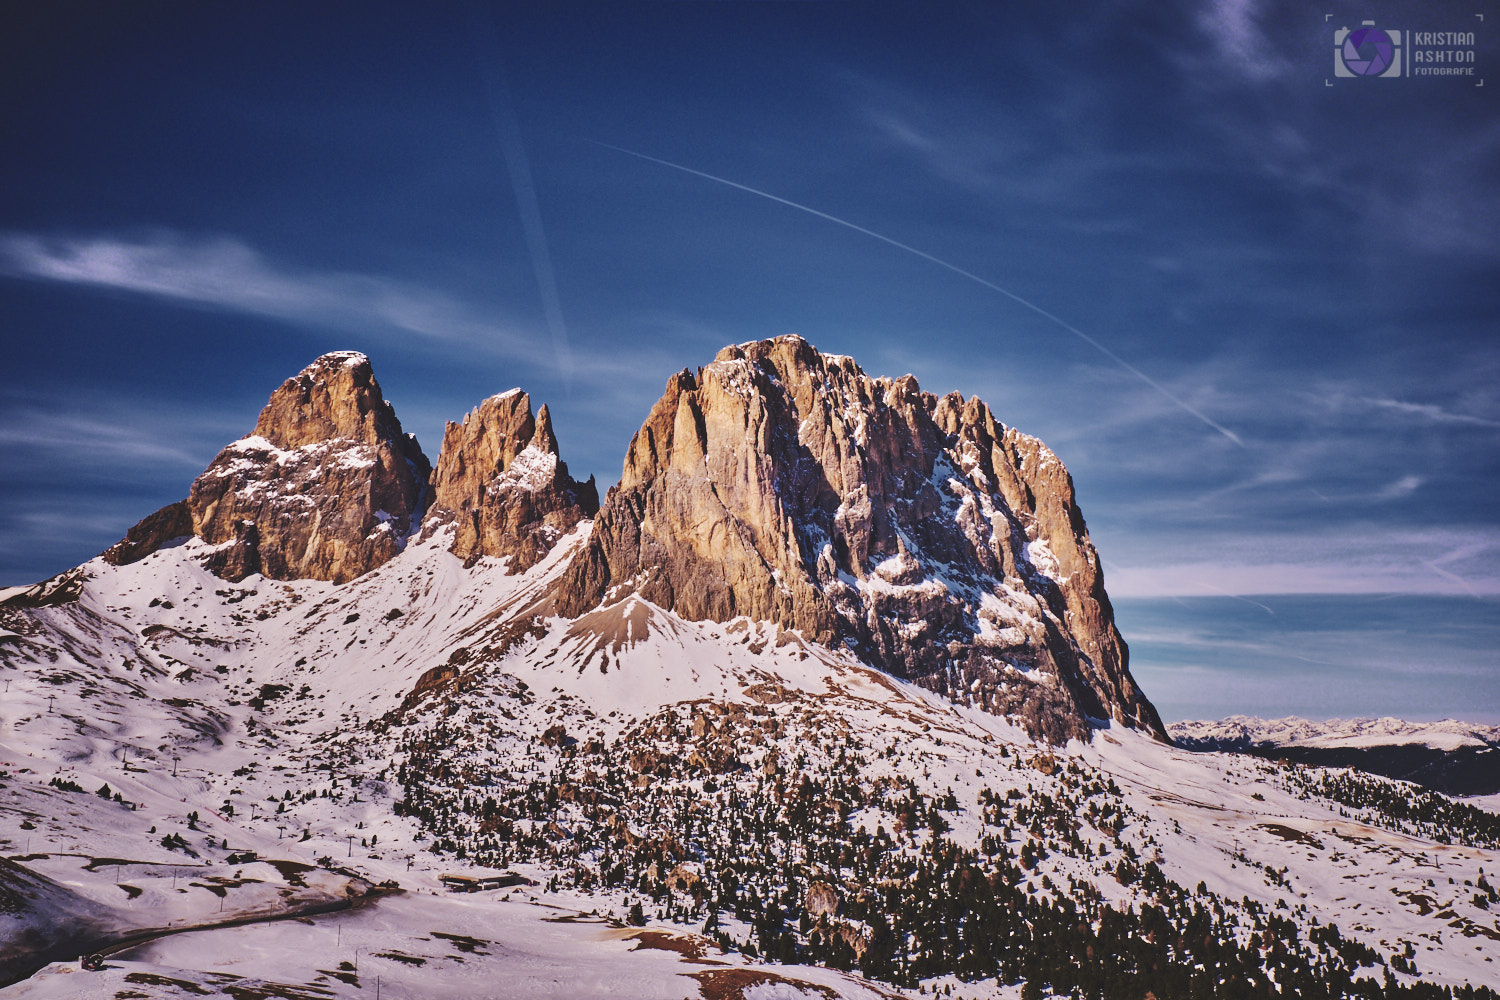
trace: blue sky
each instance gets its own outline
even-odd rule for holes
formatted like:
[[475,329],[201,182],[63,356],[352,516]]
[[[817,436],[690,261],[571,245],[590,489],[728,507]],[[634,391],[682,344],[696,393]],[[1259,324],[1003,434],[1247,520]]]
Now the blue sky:
[[[1500,348],[1500,75],[1483,89],[1461,79],[1333,79],[1333,30],[1370,18],[1397,29],[1478,31],[1479,71],[1496,64],[1489,32],[1463,4],[1328,6],[1229,1],[1016,11],[999,4],[726,3],[470,4],[7,4],[0,16],[0,298],[6,362],[0,400],[0,586],[41,579],[94,555],[142,515],[177,498],[222,445],[248,431],[271,389],[326,349],[363,349],[404,424],[434,457],[444,423],[513,384],[550,404],[569,467],[613,483],[629,439],[673,370],[706,363],[721,345],[794,331],[881,374],[915,373],[926,389],[981,395],[1004,421],[1043,438],[1068,464],[1148,694],[1198,714],[1228,714],[1244,693],[1224,679],[1258,669],[1267,685],[1305,633],[1288,606],[1333,608],[1323,660],[1397,676],[1361,713],[1500,715],[1500,706],[1463,695],[1500,689],[1498,654],[1470,643],[1459,622],[1500,629]],[[1417,594],[1439,622],[1420,642],[1373,644],[1369,598]],[[1258,703],[1273,714],[1322,710],[1306,693],[1269,686]],[[1431,696],[1431,667],[1462,661],[1451,704]],[[1257,652],[1233,639],[1242,612],[1278,639]]]

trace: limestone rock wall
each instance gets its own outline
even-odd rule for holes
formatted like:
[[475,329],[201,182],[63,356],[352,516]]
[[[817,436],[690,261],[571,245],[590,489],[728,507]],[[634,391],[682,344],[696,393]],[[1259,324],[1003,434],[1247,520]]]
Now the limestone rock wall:
[[1039,736],[1055,741],[1088,734],[1090,718],[1113,720],[1164,735],[1159,718],[1128,673],[1128,650],[1115,627],[1097,558],[1064,467],[1043,443],[998,423],[983,401],[924,393],[913,378],[871,378],[846,356],[824,355],[795,335],[726,348],[704,369],[675,375],[630,445],[620,480],[600,509],[590,542],[553,593],[556,609],[570,618],[632,591],[691,619],[723,621],[742,615],[798,628],[822,643],[846,645],[867,662],[998,714],[1013,715]]
[[404,433],[362,353],[340,352],[324,355],[275,390],[251,434],[227,446],[193,483],[187,499],[148,516],[104,555],[114,563],[133,563],[176,537],[194,535],[219,548],[208,560],[209,569],[232,581],[258,572],[274,579],[306,578],[345,582],[383,564],[399,552],[425,509],[430,465],[414,439]]

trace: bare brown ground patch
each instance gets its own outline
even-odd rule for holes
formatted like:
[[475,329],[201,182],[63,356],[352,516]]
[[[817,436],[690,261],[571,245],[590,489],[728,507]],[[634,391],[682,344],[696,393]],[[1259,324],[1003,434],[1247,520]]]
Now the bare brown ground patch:
[[194,994],[201,995],[211,995],[211,990],[191,981],[174,979],[166,976],[144,972],[132,972],[124,975],[124,981],[132,984],[170,987]]
[[323,1000],[336,995],[330,991],[320,987],[310,986],[296,986],[262,982],[253,984],[237,984],[223,987],[223,992],[236,1000]]
[[1168,792],[1149,795],[1151,801],[1161,803],[1168,802],[1213,812],[1229,812],[1225,807],[1184,797],[1176,793]]
[[360,984],[357,975],[353,972],[342,970],[323,970],[318,970],[321,975],[327,976],[338,980],[348,985],[359,988]]
[[568,628],[567,638],[592,638],[597,641],[590,653],[607,650],[616,654],[623,648],[642,640],[649,634],[652,615],[650,607],[641,601],[630,602],[629,610],[621,606],[627,602],[622,602],[592,611],[579,618]]
[[689,960],[697,961],[705,957],[710,947],[722,955],[722,949],[704,938],[656,930],[638,930],[625,935],[625,940],[634,940],[639,942],[634,950],[650,949],[674,952]]
[[481,950],[484,946],[489,945],[490,941],[463,935],[434,931],[431,935],[436,938],[450,942],[460,951],[469,954],[486,955],[490,953]]
[[745,1000],[743,991],[755,986],[770,984],[774,985],[783,984],[798,989],[820,993],[829,1000],[838,1000],[838,992],[830,987],[797,981],[768,971],[737,968],[691,973],[691,977],[698,980],[704,1000]]
[[259,859],[261,863],[266,864],[276,869],[287,883],[292,886],[306,888],[307,884],[302,876],[307,872],[313,870],[313,865],[295,861],[275,859]]
[[1416,906],[1418,915],[1425,916],[1433,912],[1435,908],[1435,900],[1427,894],[1416,892],[1409,892],[1405,893],[1397,892],[1397,896],[1403,896],[1410,903]]
[[1261,824],[1261,828],[1285,841],[1302,844],[1319,850],[1323,850],[1323,844],[1308,833],[1276,823]]

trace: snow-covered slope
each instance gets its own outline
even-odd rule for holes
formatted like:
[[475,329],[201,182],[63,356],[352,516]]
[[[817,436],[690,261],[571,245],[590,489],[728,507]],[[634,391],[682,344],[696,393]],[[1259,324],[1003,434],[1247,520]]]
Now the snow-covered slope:
[[[69,931],[79,951],[127,933],[297,912],[309,921],[206,930],[159,939],[111,957],[102,973],[57,965],[4,991],[7,997],[174,996],[186,988],[293,996],[384,996],[894,996],[951,986],[956,997],[1017,997],[1026,976],[1064,988],[1067,977],[1150,976],[1249,977],[1293,991],[1298,975],[1495,984],[1500,827],[1442,797],[1380,779],[1171,747],[1119,726],[1061,748],[1039,744],[1006,720],[895,679],[779,626],[749,621],[689,622],[634,595],[573,620],[547,615],[544,595],[592,526],[586,521],[525,574],[487,557],[465,569],[440,531],[350,584],[252,578],[230,585],[201,569],[203,542],[189,541],[125,566],[87,563],[78,600],[0,608],[0,837],[11,874],[39,891],[5,915],[3,947],[19,953],[20,927],[53,928],[64,911],[94,921]],[[460,898],[442,893],[441,873],[509,869],[535,882]],[[1071,958],[1076,938],[1100,957]]]
[[1448,996],[1447,987],[1494,983],[1500,817],[1410,785],[1337,769],[1171,747],[1132,678],[1067,472],[1040,443],[999,425],[980,401],[921,393],[913,379],[876,379],[794,337],[731,348],[699,375],[679,374],[633,444],[621,484],[596,508],[593,487],[567,478],[545,407],[534,418],[524,393],[495,396],[448,433],[434,478],[358,354],[327,355],[279,388],[258,421],[253,449],[228,448],[182,500],[147,517],[98,560],[0,598],[0,973],[6,997],[359,997],[607,997],[963,997]]

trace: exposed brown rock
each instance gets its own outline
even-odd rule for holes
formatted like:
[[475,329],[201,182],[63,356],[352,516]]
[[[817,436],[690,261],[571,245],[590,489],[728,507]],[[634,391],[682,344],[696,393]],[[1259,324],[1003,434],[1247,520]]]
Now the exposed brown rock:
[[672,891],[683,893],[689,893],[698,889],[702,883],[701,873],[685,864],[679,864],[669,873],[664,881]]
[[87,577],[80,566],[11,594],[0,600],[0,608],[15,610],[60,606],[75,603],[82,594]]
[[1164,738],[1159,717],[1129,676],[1126,646],[1115,627],[1098,562],[1064,466],[1040,441],[999,424],[981,400],[924,393],[913,378],[870,378],[849,358],[824,354],[794,335],[724,349],[707,368],[675,375],[629,447],[620,482],[607,496],[589,541],[553,594],[555,608],[571,618],[632,591],[689,619],[725,622],[739,615],[781,623],[827,645],[844,644],[867,662],[989,711],[1014,716],[1038,736],[1055,741],[1088,734],[1090,717],[1142,727]]
[[413,437],[404,434],[391,406],[385,401],[366,356],[352,352],[325,354],[276,390],[259,416],[254,433],[226,447],[192,485],[188,499],[162,509],[133,527],[123,540],[104,554],[117,565],[137,561],[176,537],[191,534],[221,548],[209,557],[207,567],[225,579],[238,580],[257,572],[275,579],[307,578],[345,582],[383,564],[401,550],[414,522],[421,517],[430,466]]
[[448,422],[433,481],[433,505],[428,517],[428,525],[455,524],[452,551],[469,565],[480,556],[507,557],[512,572],[524,571],[542,559],[561,537],[598,510],[598,495],[592,476],[586,484],[573,481],[562,461],[546,404],[533,419],[529,396],[518,389],[486,399],[460,423]]
[[112,565],[126,565],[137,561],[176,539],[193,536],[194,532],[191,513],[185,501],[178,501],[164,507],[143,519],[131,528],[123,539],[102,553],[103,558]]
[[826,882],[816,881],[810,884],[806,892],[803,904],[804,911],[814,919],[822,915],[837,916],[840,904],[840,898],[837,890]]

